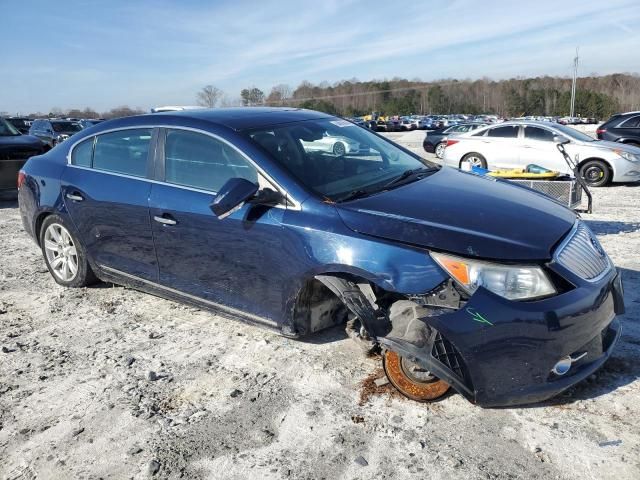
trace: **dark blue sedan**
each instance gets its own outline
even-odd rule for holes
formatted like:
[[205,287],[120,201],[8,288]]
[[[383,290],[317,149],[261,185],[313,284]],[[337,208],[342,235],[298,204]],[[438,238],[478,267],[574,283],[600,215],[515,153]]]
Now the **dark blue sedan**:
[[[404,394],[422,402],[442,397],[451,386],[474,403],[486,406],[530,403],[551,397],[593,373],[609,357],[621,330],[615,315],[623,311],[621,278],[596,238],[574,212],[529,189],[431,164],[380,136],[343,119],[305,109],[239,108],[174,112],[111,120],[82,131],[44,155],[31,158],[19,175],[19,201],[24,228],[40,246],[52,278],[62,286],[81,287],[99,280],[122,284],[270,327],[290,337],[304,336],[340,324],[368,349],[381,351],[388,378]],[[327,150],[313,146],[329,137],[358,147]]]

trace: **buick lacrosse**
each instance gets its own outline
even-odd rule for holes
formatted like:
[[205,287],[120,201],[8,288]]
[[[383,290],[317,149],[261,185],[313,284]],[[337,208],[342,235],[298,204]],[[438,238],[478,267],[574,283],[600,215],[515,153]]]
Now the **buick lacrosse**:
[[[368,350],[378,350],[391,383],[408,397],[421,401],[440,399],[451,387],[474,403],[484,406],[524,404],[547,399],[595,372],[611,354],[621,330],[616,315],[624,312],[620,275],[588,226],[572,211],[542,195],[519,186],[432,164],[378,135],[348,121],[314,111],[283,108],[237,108],[159,113],[107,121],[83,130],[45,154],[30,159],[19,173],[19,204],[24,227],[39,246],[54,281],[66,287],[82,287],[99,280],[121,284],[269,327],[289,337],[305,336],[339,324]],[[326,148],[327,138],[340,140],[346,148]]]

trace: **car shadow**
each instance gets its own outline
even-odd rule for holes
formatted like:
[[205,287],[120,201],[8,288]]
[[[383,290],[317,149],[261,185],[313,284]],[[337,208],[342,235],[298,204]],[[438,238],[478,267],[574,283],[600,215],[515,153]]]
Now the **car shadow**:
[[18,203],[17,198],[14,199],[10,198],[0,197],[0,209],[13,209],[18,208]]
[[623,233],[631,233],[640,230],[640,222],[605,221],[589,220],[583,220],[596,235],[605,235]]

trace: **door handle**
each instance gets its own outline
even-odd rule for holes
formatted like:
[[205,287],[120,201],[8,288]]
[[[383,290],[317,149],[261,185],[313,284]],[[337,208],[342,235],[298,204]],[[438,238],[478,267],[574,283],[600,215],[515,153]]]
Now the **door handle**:
[[82,196],[76,193],[67,193],[66,196],[66,198],[74,201],[83,201],[84,199]]
[[164,225],[176,225],[177,221],[175,219],[164,217],[166,216],[154,216],[155,221]]

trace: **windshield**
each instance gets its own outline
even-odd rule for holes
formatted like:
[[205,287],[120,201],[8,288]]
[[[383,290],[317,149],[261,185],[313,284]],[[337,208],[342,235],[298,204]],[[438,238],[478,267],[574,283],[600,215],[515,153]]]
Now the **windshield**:
[[80,125],[74,122],[51,122],[54,132],[77,132],[82,129]]
[[559,124],[555,125],[552,126],[565,135],[573,139],[581,141],[590,142],[597,140],[577,130],[567,126]]
[[11,124],[4,119],[0,117],[0,136],[13,136],[20,135],[20,132]]
[[345,120],[332,119],[297,122],[281,126],[252,130],[246,133],[251,140],[257,144],[304,185],[321,196],[336,201],[348,197],[350,193],[366,190],[368,194],[385,189],[392,180],[396,179],[410,170],[423,169],[438,169],[436,165],[404,151],[366,129]]

